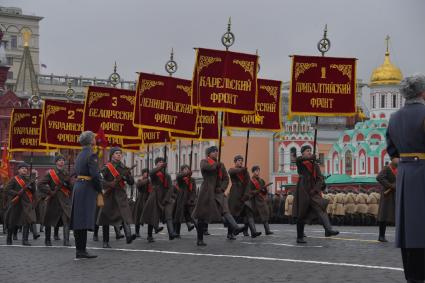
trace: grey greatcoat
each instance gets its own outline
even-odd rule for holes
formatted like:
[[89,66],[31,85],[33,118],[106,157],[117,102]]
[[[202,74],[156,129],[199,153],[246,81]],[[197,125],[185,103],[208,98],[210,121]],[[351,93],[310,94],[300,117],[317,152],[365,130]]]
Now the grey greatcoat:
[[105,164],[101,171],[104,178],[104,183],[103,187],[104,191],[104,206],[100,209],[97,221],[98,226],[108,225],[119,226],[123,222],[127,224],[134,224],[132,213],[128,200],[125,184],[126,183],[130,186],[134,184],[134,178],[122,162],[117,162],[111,161],[111,163],[117,171],[122,179],[122,184],[113,176],[111,172]]
[[[269,207],[267,201],[268,195],[264,180],[258,177],[252,177],[249,183],[247,192],[246,193],[248,199],[245,203],[246,206],[250,208],[256,217],[263,223],[269,221],[270,216]],[[255,179],[255,184],[253,180],[253,179]]]
[[12,178],[5,187],[5,191],[7,195],[8,201],[8,207],[5,218],[5,223],[10,227],[18,226],[26,224],[32,224],[36,223],[36,216],[35,209],[33,204],[35,197],[35,192],[36,188],[35,181],[33,182],[30,181],[29,177],[25,176],[18,176],[26,183],[25,190],[18,183],[15,178]]
[[400,248],[425,248],[425,175],[425,161],[423,158],[407,157],[402,157],[408,153],[412,154],[416,153],[425,154],[425,131],[424,127],[425,117],[425,104],[417,102],[411,103],[407,100],[405,106],[393,114],[390,119],[387,131],[387,152],[391,157],[400,156],[400,161],[398,165],[396,181],[396,246]]
[[57,167],[53,169],[59,178],[60,184],[56,185],[49,172],[43,178],[38,184],[38,189],[39,193],[46,205],[46,210],[43,218],[41,224],[48,226],[55,226],[62,220],[62,224],[69,224],[71,216],[71,211],[72,205],[71,201],[72,193],[72,187],[71,187],[69,174],[64,170],[59,170]]
[[376,221],[390,223],[395,223],[395,197],[396,181],[396,177],[389,166],[385,166],[379,173],[376,178],[378,182],[382,185],[378,216]]
[[150,183],[149,177],[145,179],[139,180],[136,184],[137,193],[137,197],[133,209],[133,218],[135,222],[135,224],[139,225],[142,224],[141,219],[143,209],[151,191],[152,191],[152,186]]
[[[71,229],[76,230],[93,230],[95,226],[96,200],[97,194],[101,192],[102,189],[101,184],[101,178],[98,166],[98,156],[95,154],[90,146],[85,146],[78,155],[75,161],[75,171],[77,175],[77,180],[76,181],[73,188],[71,221]],[[78,177],[79,176],[86,176],[91,177],[91,180],[84,180]]]
[[167,214],[169,214],[170,206],[174,205],[174,190],[171,178],[167,172],[164,176],[164,170],[159,168],[155,168],[150,171],[150,177],[152,184],[153,191],[149,195],[142,212],[141,222],[152,225],[155,227],[158,227],[161,220],[163,220],[169,216],[172,220],[172,209],[171,212],[171,216]]
[[231,182],[231,186],[230,191],[228,196],[228,200],[230,212],[234,217],[243,216],[245,215],[241,215],[244,209],[245,203],[242,197],[247,193],[250,180],[249,174],[245,168],[230,168],[228,171]]
[[175,205],[174,216],[174,223],[178,223],[191,222],[191,215],[193,211],[195,205],[196,197],[196,184],[194,179],[189,176],[181,175],[183,174],[178,174],[176,179],[177,181],[177,193]]
[[[298,157],[296,160],[297,169],[299,176],[294,197],[293,206],[293,211],[292,215],[297,218],[302,222],[310,224],[317,216],[312,206],[319,207],[325,212],[328,202],[328,201],[322,198],[321,193],[324,187],[324,178],[317,163],[314,163],[314,167],[315,177],[313,174],[313,159],[306,159],[302,157]],[[311,166],[307,165],[311,163]]]
[[225,167],[222,162],[219,163],[215,160],[210,159],[211,165],[207,159],[203,159],[200,164],[201,172],[203,179],[196,204],[192,216],[194,219],[198,219],[207,222],[222,222],[222,217],[225,213],[229,213],[228,201],[224,194],[225,191],[229,183],[229,177]]

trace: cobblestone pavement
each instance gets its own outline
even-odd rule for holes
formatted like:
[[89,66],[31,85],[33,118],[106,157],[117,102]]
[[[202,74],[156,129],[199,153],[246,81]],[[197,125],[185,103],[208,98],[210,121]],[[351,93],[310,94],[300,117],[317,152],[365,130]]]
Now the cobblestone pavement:
[[[165,232],[155,235],[156,242],[149,244],[146,240],[146,230],[142,227],[142,237],[127,246],[124,239],[116,240],[111,227],[111,249],[102,249],[102,241],[92,242],[92,233],[89,233],[88,247],[91,252],[98,255],[98,259],[84,260],[74,260],[76,248],[62,247],[62,241],[53,241],[53,247],[45,247],[43,236],[36,240],[31,241],[32,247],[21,247],[21,241],[15,241],[13,246],[5,246],[6,235],[0,234],[0,251],[1,257],[0,282],[161,282],[384,282],[404,282],[400,251],[394,247],[394,228],[387,228],[387,236],[389,243],[377,243],[377,227],[338,227],[342,234],[332,238],[325,238],[323,228],[319,226],[307,226],[306,231],[308,244],[298,246],[295,241],[295,226],[278,224],[271,225],[274,235],[258,237],[254,239],[240,235],[235,241],[226,240],[227,229],[218,224],[209,226],[211,235],[205,237],[207,247],[196,247],[195,242],[195,230],[189,233],[182,225],[182,239],[169,240]],[[263,231],[262,226],[257,225],[258,230]]]

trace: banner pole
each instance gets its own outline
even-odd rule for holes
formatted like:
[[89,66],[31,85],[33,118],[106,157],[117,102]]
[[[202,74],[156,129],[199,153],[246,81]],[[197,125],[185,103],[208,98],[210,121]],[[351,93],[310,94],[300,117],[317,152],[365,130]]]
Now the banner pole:
[[250,134],[250,130],[248,130],[246,136],[246,143],[245,158],[245,167],[247,167],[248,156],[249,142]]
[[221,160],[221,150],[222,144],[223,128],[223,124],[224,112],[221,112],[220,124],[219,141],[219,149],[218,162],[222,161]]
[[149,144],[147,145],[147,149],[146,156],[147,154],[146,163],[146,167],[149,172],[149,159],[150,155],[149,150]]
[[178,168],[176,168],[176,171],[177,173],[181,165],[181,140],[179,140],[178,147]]
[[192,162],[193,152],[193,144],[194,142],[192,138],[191,143],[190,149],[191,148],[190,154],[189,169],[192,170],[192,164],[193,160]]

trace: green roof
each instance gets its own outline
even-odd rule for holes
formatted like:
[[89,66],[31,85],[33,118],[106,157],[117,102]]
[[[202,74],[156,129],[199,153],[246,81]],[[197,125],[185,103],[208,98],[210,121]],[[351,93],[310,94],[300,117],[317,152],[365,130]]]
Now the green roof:
[[326,184],[328,185],[337,184],[354,184],[352,183],[358,184],[373,183],[377,183],[377,182],[375,177],[352,177],[348,175],[344,174],[334,174],[329,176],[326,180]]

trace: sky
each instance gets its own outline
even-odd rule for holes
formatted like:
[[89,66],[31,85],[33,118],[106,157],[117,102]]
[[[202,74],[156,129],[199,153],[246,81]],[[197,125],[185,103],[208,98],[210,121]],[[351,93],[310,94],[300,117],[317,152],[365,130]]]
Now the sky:
[[235,44],[229,49],[236,52],[255,53],[258,48],[261,67],[259,77],[287,81],[290,75],[290,55],[320,55],[316,47],[323,34],[324,25],[328,24],[328,37],[331,41],[331,49],[325,56],[358,58],[358,78],[368,82],[372,71],[383,62],[386,47],[385,36],[390,35],[390,50],[392,62],[400,68],[405,76],[418,72],[425,73],[425,0],[358,0],[354,1],[338,0],[275,0],[216,0],[212,1],[196,0],[157,0],[153,1],[137,0],[12,0],[0,0],[0,6],[23,8],[23,13],[45,17],[40,23],[40,62],[48,66],[41,72],[51,74],[108,78],[116,60],[121,77],[127,80],[136,80],[136,71],[167,75],[164,68],[172,47],[178,66],[176,77],[191,79],[195,56],[194,47],[224,49],[220,40],[227,27],[228,17],[232,18],[232,30],[236,38]]

